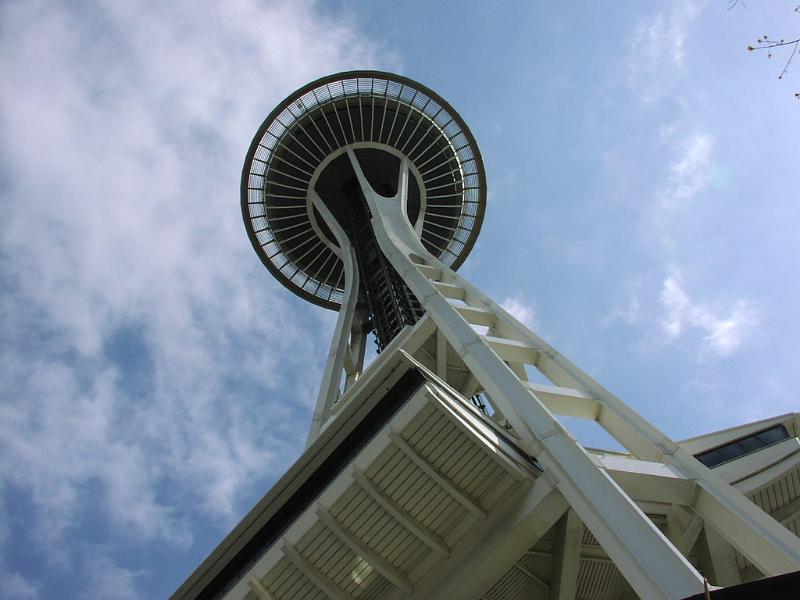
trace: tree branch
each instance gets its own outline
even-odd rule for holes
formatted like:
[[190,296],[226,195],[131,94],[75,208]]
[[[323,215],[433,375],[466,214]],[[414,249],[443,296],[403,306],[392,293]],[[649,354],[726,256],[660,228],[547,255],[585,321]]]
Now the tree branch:
[[767,40],[765,36],[764,38],[757,39],[758,46],[747,46],[749,51],[769,49],[782,46],[793,45],[797,46],[798,42],[800,42],[800,38],[786,42],[788,41],[781,40],[780,42]]
[[[792,61],[797,54],[800,47],[800,37],[789,41],[784,39],[776,40],[770,40],[766,34],[762,37],[759,37],[756,42],[757,45],[748,45],[746,49],[750,52],[760,50],[767,50],[767,57],[772,59],[772,49],[788,46],[792,46],[791,52],[778,77],[780,81],[787,73]],[[746,8],[744,0],[728,0],[728,12],[736,6],[740,4],[742,8]],[[800,4],[793,9],[793,12],[800,14]],[[794,97],[800,100],[800,92],[796,92]]]

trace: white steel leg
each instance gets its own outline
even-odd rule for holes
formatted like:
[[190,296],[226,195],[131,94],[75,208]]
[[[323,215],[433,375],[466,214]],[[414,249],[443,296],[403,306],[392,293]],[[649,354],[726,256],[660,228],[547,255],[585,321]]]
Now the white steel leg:
[[[800,569],[800,540],[652,425],[472,285],[429,254],[411,231],[404,213],[399,212],[400,202],[387,200],[371,191],[359,168],[358,173],[374,215],[374,228],[384,232],[378,238],[385,253],[416,294],[425,299],[426,307],[441,307],[441,311],[432,311],[434,319],[457,350],[465,351],[481,337],[455,320],[441,316],[462,313],[443,297],[457,297],[473,308],[496,316],[491,325],[496,338],[483,337],[498,355],[532,363],[556,385],[570,388],[599,402],[596,420],[637,458],[662,462],[675,466],[689,478],[697,481],[701,488],[695,508],[711,524],[738,550],[754,563],[765,575],[776,575]],[[419,270],[418,263],[423,263],[441,273],[440,282],[432,282]],[[404,191],[401,179],[409,177],[402,170],[398,195]],[[543,406],[534,392],[527,397],[535,397],[537,406]],[[422,260],[412,261],[415,254]],[[486,386],[492,398],[496,395]],[[507,415],[516,429],[517,424]],[[459,339],[459,330],[465,337]]]
[[416,237],[402,209],[401,199],[406,193],[408,182],[408,166],[402,161],[397,197],[389,199],[380,196],[372,190],[362,172],[354,153],[349,151],[350,158],[373,216],[373,227],[381,249],[421,302],[483,387],[491,396],[520,436],[527,451],[538,457],[568,502],[592,531],[639,595],[650,598],[682,598],[702,591],[702,578],[609,476],[576,442],[544,406],[469,325],[422,272],[417,269],[412,259],[445,270],[445,266],[428,253]]
[[337,254],[343,260],[345,275],[344,293],[322,380],[306,445],[308,447],[318,436],[324,423],[330,415],[332,407],[339,397],[341,381],[344,371],[347,387],[356,379],[363,365],[365,335],[356,335],[356,356],[354,356],[351,340],[354,330],[358,329],[356,319],[356,306],[358,298],[359,279],[354,250],[347,236],[320,197],[312,191],[312,199],[314,206],[336,238],[339,248]]

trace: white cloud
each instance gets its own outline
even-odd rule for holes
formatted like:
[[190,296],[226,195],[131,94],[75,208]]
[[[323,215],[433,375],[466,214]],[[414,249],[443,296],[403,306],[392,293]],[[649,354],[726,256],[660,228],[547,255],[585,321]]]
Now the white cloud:
[[525,302],[521,294],[518,293],[513,297],[506,298],[500,303],[501,307],[522,323],[531,328],[535,328],[537,324],[536,314],[533,306]]
[[627,63],[631,85],[644,101],[652,101],[666,92],[683,73],[685,50],[685,44],[689,29],[699,9],[696,2],[688,0],[671,4],[671,8],[667,14],[659,13],[650,18],[644,19],[637,23],[630,41]]
[[678,157],[669,166],[668,184],[661,195],[662,209],[673,209],[690,200],[708,184],[708,173],[711,163],[713,144],[713,140],[710,135],[703,133],[694,133],[680,143]]
[[643,314],[643,309],[637,293],[634,293],[625,304],[621,304],[614,308],[610,314],[604,319],[604,323],[608,324],[618,319],[630,325],[640,321]]
[[700,358],[713,357],[725,357],[737,350],[760,321],[759,312],[751,301],[744,299],[737,300],[727,311],[716,311],[705,304],[693,301],[683,288],[678,273],[673,273],[664,280],[660,296],[662,314],[660,324],[666,342],[676,341],[690,328],[695,328],[704,333],[700,354]]
[[121,567],[106,556],[100,555],[91,558],[87,563],[85,576],[86,588],[82,596],[88,600],[102,598],[106,600],[135,600],[141,596],[137,589],[137,580],[142,574]]
[[[307,422],[295,418],[299,408],[310,399],[322,361],[330,317],[289,302],[290,294],[273,282],[251,250],[238,213],[238,177],[250,137],[276,102],[304,82],[333,71],[376,66],[382,52],[359,32],[320,14],[313,2],[262,2],[239,0],[203,6],[186,1],[143,6],[113,1],[89,7],[82,4],[4,3],[0,8],[0,59],[4,82],[0,121],[2,204],[0,267],[3,272],[0,425],[1,483],[26,491],[37,509],[29,521],[43,544],[63,549],[56,561],[68,566],[75,544],[58,544],[86,510],[110,523],[108,535],[119,541],[162,541],[185,549],[193,532],[184,514],[202,515],[226,527],[241,508],[242,493],[282,468],[304,439]],[[113,357],[115,339],[136,350],[132,356]]]
[[3,584],[0,588],[0,598],[10,600],[34,600],[40,598],[38,587],[32,584],[16,572],[9,575],[3,573]]
[[657,242],[666,249],[672,251],[675,245],[674,238],[679,231],[676,227],[687,214],[704,190],[708,187],[709,175],[713,167],[714,138],[709,134],[698,130],[674,140],[671,145],[673,156],[668,165],[664,181],[653,190],[653,200],[644,214],[642,231],[645,236]]

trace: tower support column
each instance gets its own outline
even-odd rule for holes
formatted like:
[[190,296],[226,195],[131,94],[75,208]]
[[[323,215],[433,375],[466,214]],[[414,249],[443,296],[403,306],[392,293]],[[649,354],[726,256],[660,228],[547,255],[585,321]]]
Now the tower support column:
[[[629,445],[639,445],[641,454],[673,464],[701,484],[703,500],[698,512],[715,501],[714,509],[736,523],[742,533],[732,535],[745,554],[771,574],[790,571],[800,566],[800,545],[795,538],[656,429],[562,357],[515,319],[431,255],[418,240],[404,213],[404,195],[408,188],[409,168],[403,160],[395,198],[382,197],[371,188],[352,150],[348,153],[370,209],[377,240],[384,254],[428,311],[438,327],[520,437],[523,447],[545,465],[545,471],[639,595],[650,598],[682,598],[702,591],[702,577],[603,469],[555,418],[526,383],[518,377],[508,363],[526,363],[539,367],[556,385],[576,385],[600,402],[600,413],[609,409],[628,436]],[[473,329],[450,300],[459,300],[471,307],[494,314],[494,329],[508,337],[483,336]],[[759,540],[749,545],[746,535],[753,536]],[[438,281],[429,279],[431,273],[439,275]]]
[[307,440],[306,447],[310,446],[319,434],[323,425],[330,415],[333,406],[339,397],[343,378],[346,388],[355,381],[363,366],[365,339],[363,328],[356,322],[359,316],[356,310],[359,291],[359,277],[354,250],[347,236],[318,194],[312,191],[312,202],[335,237],[338,244],[337,254],[344,264],[344,293],[324,371]]

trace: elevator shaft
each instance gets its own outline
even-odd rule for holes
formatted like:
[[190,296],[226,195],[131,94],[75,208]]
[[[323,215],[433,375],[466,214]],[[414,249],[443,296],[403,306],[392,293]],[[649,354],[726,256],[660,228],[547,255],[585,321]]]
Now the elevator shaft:
[[419,302],[400,277],[379,248],[373,231],[368,206],[359,192],[349,206],[349,219],[346,230],[355,250],[360,279],[359,299],[367,303],[369,317],[366,328],[374,333],[379,354],[405,326],[415,324],[424,312]]

